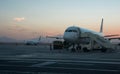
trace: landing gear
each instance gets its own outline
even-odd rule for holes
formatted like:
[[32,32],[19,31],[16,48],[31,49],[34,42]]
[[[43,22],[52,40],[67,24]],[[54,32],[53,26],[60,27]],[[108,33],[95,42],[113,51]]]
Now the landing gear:
[[72,47],[71,52],[75,52],[76,51],[74,47],[73,49]]
[[107,52],[107,48],[103,48],[102,47],[101,52]]
[[65,51],[69,51],[69,49],[68,49],[70,45],[70,43],[66,41],[63,42],[64,48],[67,50]]
[[76,48],[77,50],[81,50],[81,46],[78,44]]
[[83,48],[84,53],[85,52],[89,52],[91,50],[86,49],[88,48]]
[[76,51],[75,48],[75,44],[73,44],[73,49],[72,47],[71,52],[75,52]]

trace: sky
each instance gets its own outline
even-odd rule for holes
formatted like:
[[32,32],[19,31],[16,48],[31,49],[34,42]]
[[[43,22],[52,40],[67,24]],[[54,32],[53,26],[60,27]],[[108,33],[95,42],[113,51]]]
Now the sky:
[[67,27],[72,26],[77,26],[90,29],[90,30],[99,31],[101,20],[103,17],[104,19],[104,33],[105,35],[112,34],[120,34],[120,0],[0,0],[0,37],[4,36],[20,40],[23,40],[33,38],[40,36],[55,35],[63,35],[64,32]]

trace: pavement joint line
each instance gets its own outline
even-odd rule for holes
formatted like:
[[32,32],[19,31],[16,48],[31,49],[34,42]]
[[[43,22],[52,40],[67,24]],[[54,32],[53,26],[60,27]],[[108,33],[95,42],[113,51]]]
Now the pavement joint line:
[[40,63],[29,66],[32,67],[40,67],[48,65],[55,64],[57,62],[48,61],[46,62]]
[[69,64],[76,65],[85,65],[83,66],[87,65],[85,66],[91,66],[96,64],[92,64],[84,63],[86,64],[81,63],[77,64],[79,63],[75,64],[77,63],[70,63],[66,62],[68,63],[57,63],[60,64],[64,64],[71,65]]
[[83,70],[87,71],[85,70],[93,71],[97,70],[95,71],[103,71],[116,72],[120,72],[120,70],[116,70],[108,69],[94,69],[82,68],[74,68],[68,67],[70,68],[66,67],[68,68],[62,67],[44,67],[46,68],[50,68],[61,69],[59,68],[65,69],[78,70]]
[[45,59],[41,59],[39,60],[43,61],[56,62],[72,62],[76,63],[74,62],[79,63],[94,63],[92,64],[96,63],[101,64],[101,63],[108,64],[120,64],[120,62],[106,62],[100,61],[102,62],[98,61],[82,61],[70,60],[49,60]]
[[[67,58],[68,59],[73,59],[78,60],[76,59],[81,60],[92,60],[105,61],[120,61],[119,57],[118,59],[107,59],[103,58],[105,59],[97,58],[85,58],[87,59],[80,58],[82,59],[76,58]],[[40,58],[9,58],[13,60],[16,59],[20,60],[19,59],[21,60],[22,59],[32,59],[30,60],[37,59],[56,59],[54,57],[50,58],[52,57],[48,58],[44,58],[38,57]],[[58,59],[64,59],[62,58],[60,58]],[[66,58],[64,58],[65,59],[66,61]],[[5,59],[4,57],[3,59]],[[8,57],[7,59],[9,59]]]
[[[64,59],[65,60],[60,59],[62,60],[58,59],[54,60],[55,59],[19,59],[17,60],[16,58],[15,60],[20,61],[18,60],[22,61],[21,60],[27,61],[32,60],[36,61],[34,60],[40,61],[38,60],[43,61],[52,61],[56,62],[54,61],[65,62],[78,62],[91,63],[99,63],[112,64],[120,64],[120,62],[118,61],[112,61],[112,62],[109,60],[99,60],[95,61],[97,60],[88,61],[91,59],[87,60],[83,60],[85,59],[79,60],[81,59],[75,60],[71,60],[73,59],[68,60]],[[4,58],[3,60],[5,60]],[[11,59],[13,60],[15,59]]]

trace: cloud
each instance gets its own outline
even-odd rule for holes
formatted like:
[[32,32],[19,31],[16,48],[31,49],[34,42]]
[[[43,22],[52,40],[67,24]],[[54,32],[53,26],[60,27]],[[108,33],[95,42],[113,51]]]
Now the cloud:
[[19,18],[14,18],[14,21],[19,22],[24,21],[26,19],[23,17]]

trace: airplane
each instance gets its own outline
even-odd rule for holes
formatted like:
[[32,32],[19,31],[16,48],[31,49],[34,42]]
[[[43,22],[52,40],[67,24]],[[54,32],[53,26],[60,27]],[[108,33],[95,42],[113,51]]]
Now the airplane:
[[[112,39],[120,39],[120,37],[116,37],[114,38],[113,37],[114,36],[120,36],[118,34],[112,35],[105,35],[104,37],[103,30],[103,18],[102,18],[100,30],[100,32],[98,32],[87,29],[75,26],[68,27],[65,31],[63,37],[64,40],[67,41],[74,43],[76,43],[76,41],[78,41],[81,34],[88,32],[93,33],[91,34],[95,34],[102,37],[108,38],[109,38],[110,41]],[[57,39],[59,39],[58,36]],[[111,38],[108,37],[112,37],[113,38]]]
[[27,45],[38,45],[40,43],[41,37],[41,35],[37,41],[35,40],[29,40],[24,43]]
[[[103,18],[102,18],[100,30],[100,32],[98,32],[87,29],[81,27],[75,26],[71,26],[66,29],[62,38],[60,37],[55,37],[47,36],[47,38],[53,38],[60,39],[64,39],[64,43],[69,44],[70,42],[73,46],[72,50],[75,50],[75,44],[79,44],[78,45],[82,42],[80,41],[82,37],[81,36],[86,33],[88,33],[96,35],[100,37],[101,38],[105,37],[104,38],[106,39],[104,40],[110,40],[106,37],[118,36],[120,35],[108,35],[104,36],[103,32]],[[112,39],[120,39],[120,37],[116,37],[118,38],[109,38]]]

